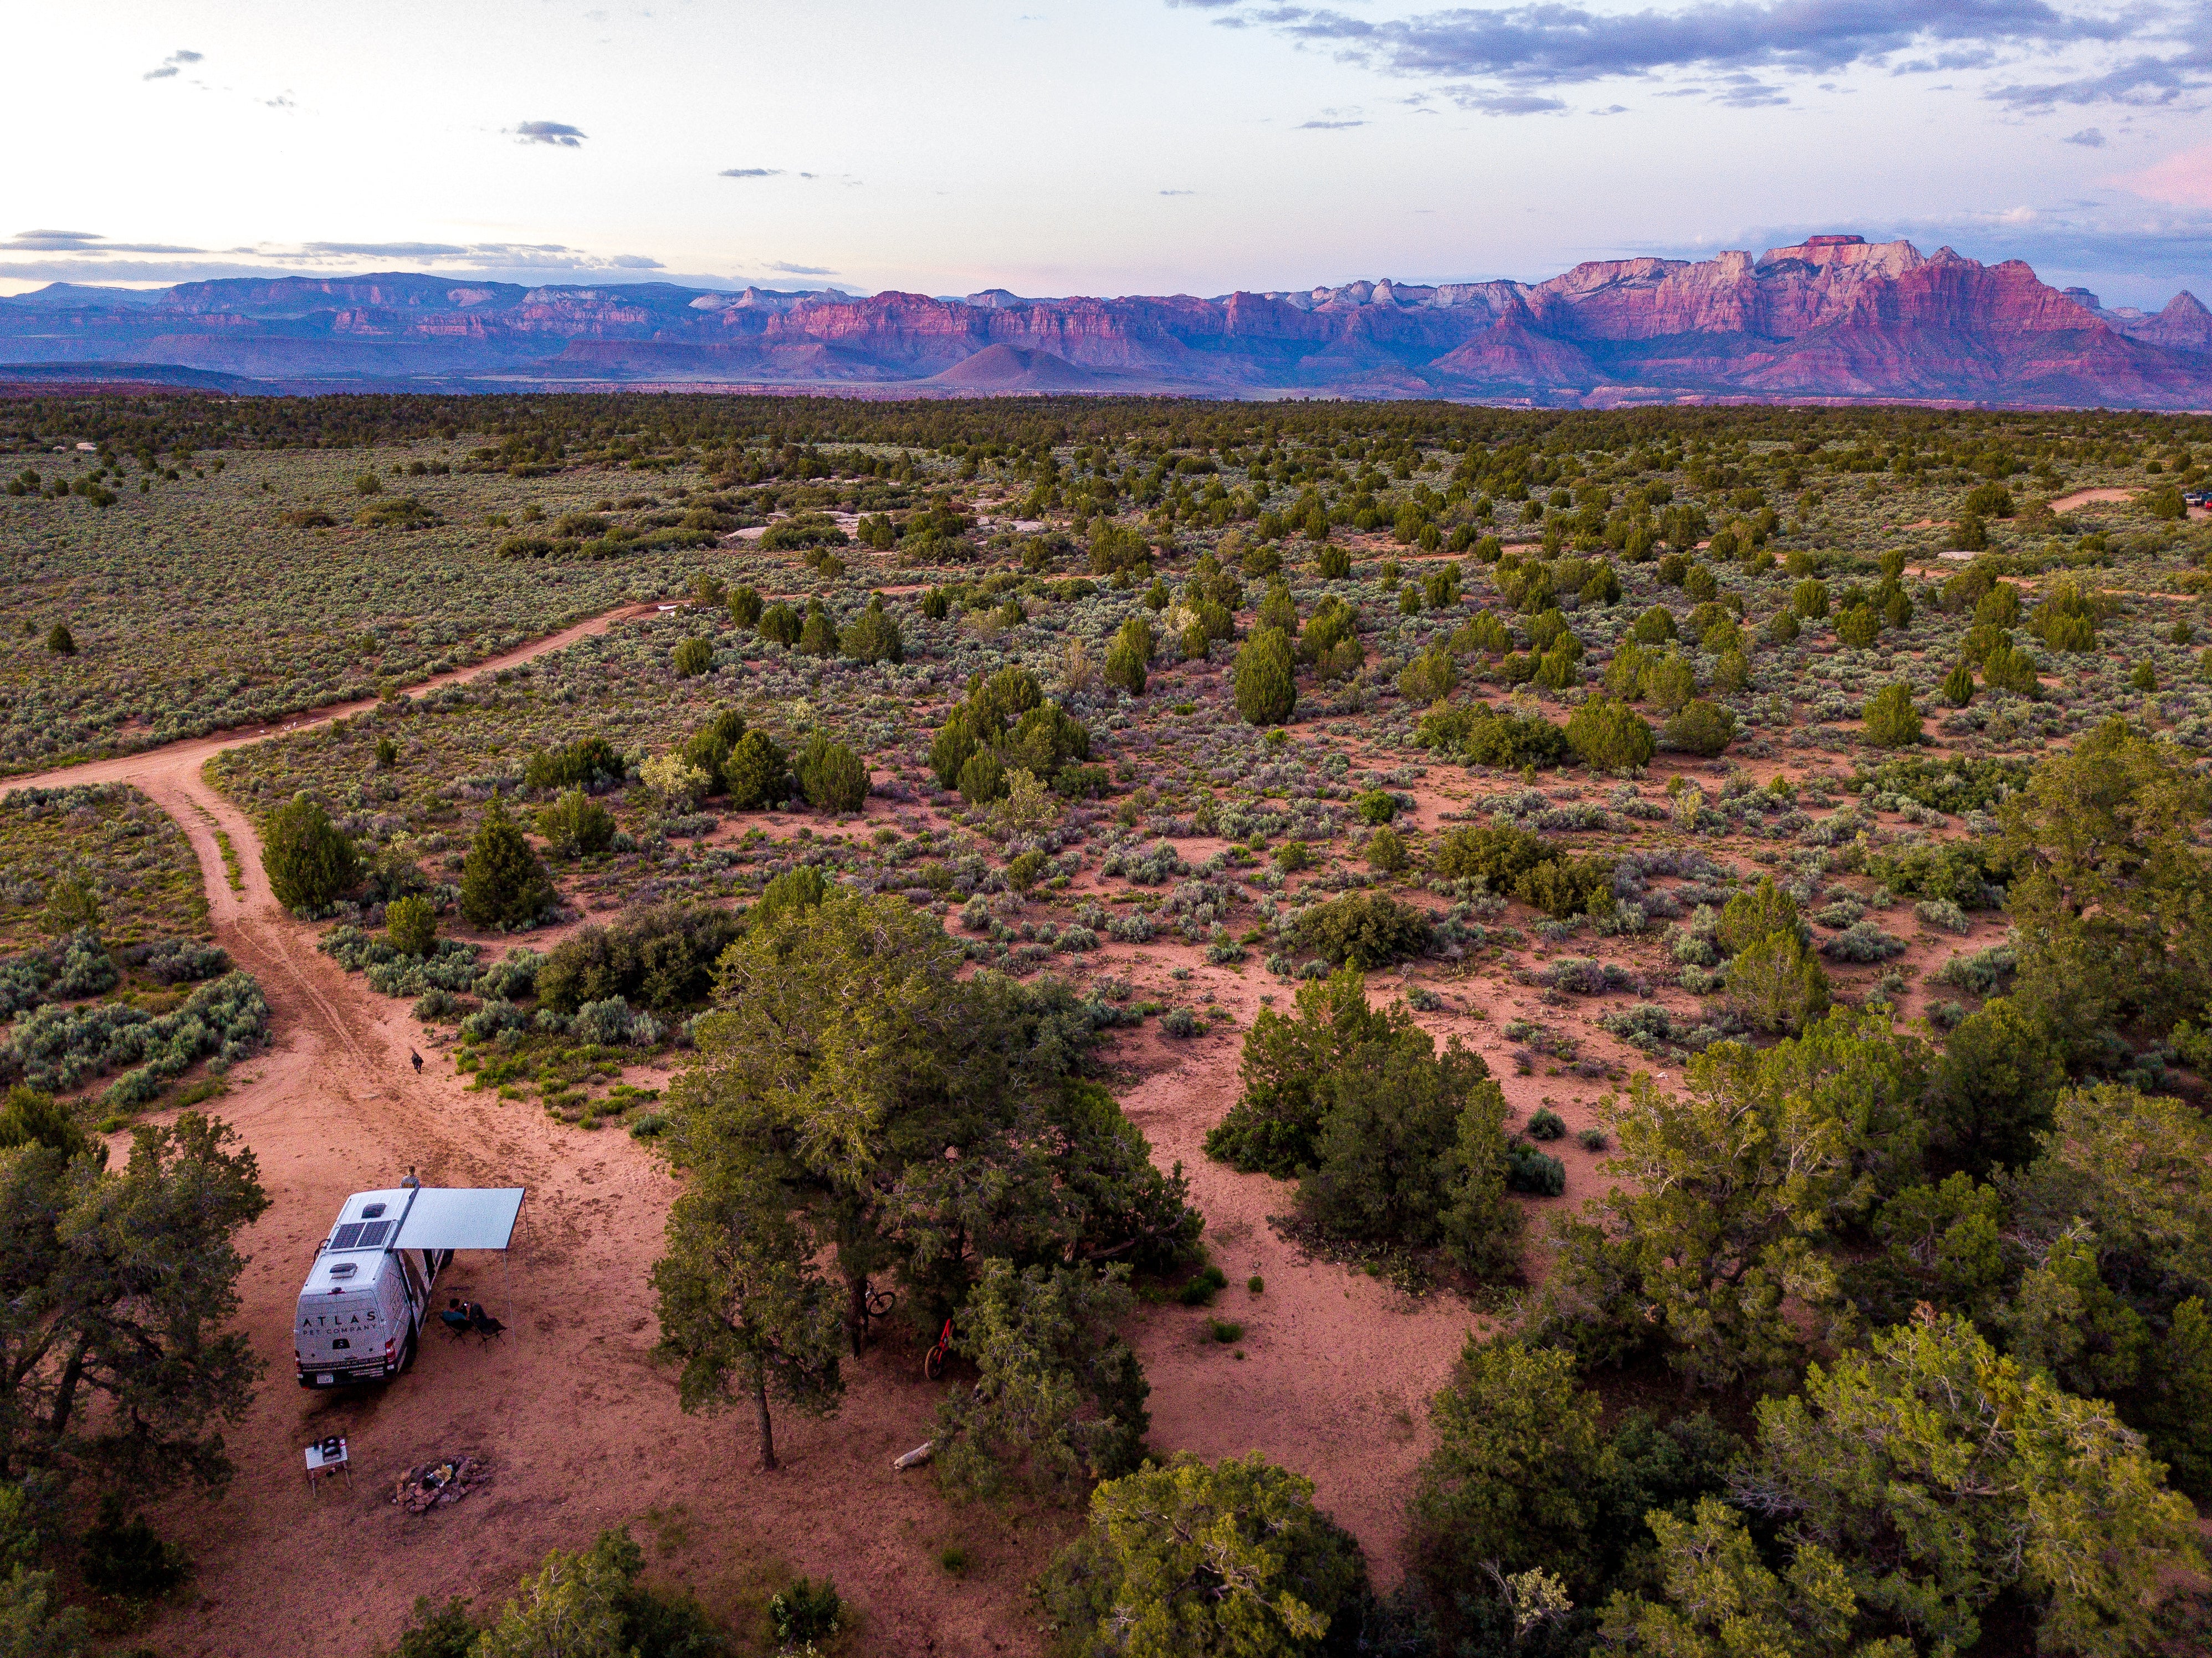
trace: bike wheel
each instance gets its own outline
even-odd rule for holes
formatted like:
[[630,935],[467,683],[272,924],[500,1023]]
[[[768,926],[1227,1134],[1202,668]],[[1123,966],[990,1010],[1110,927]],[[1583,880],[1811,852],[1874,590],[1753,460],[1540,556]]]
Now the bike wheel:
[[872,1319],[882,1319],[888,1315],[896,1300],[896,1292],[886,1291],[871,1292],[865,1303],[866,1315]]
[[942,1380],[946,1357],[945,1349],[940,1345],[933,1346],[925,1356],[924,1370],[926,1379],[933,1382]]

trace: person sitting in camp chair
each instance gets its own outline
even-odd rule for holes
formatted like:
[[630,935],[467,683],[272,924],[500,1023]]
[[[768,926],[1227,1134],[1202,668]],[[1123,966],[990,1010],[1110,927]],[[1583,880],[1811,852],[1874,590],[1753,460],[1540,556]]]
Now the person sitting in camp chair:
[[471,1327],[472,1321],[469,1311],[458,1298],[450,1298],[448,1309],[439,1314],[440,1321],[448,1333],[457,1339],[463,1338]]
[[468,1326],[480,1336],[480,1345],[501,1336],[504,1328],[503,1323],[489,1314],[480,1303],[471,1303],[468,1309]]

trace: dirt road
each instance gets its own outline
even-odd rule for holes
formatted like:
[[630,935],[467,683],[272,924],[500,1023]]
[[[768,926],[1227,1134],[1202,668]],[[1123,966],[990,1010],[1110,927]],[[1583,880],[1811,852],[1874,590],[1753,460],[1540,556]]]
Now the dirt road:
[[[701,1419],[678,1410],[671,1373],[649,1356],[656,1333],[647,1278],[675,1185],[658,1162],[625,1135],[561,1126],[533,1105],[466,1090],[441,1056],[414,1075],[407,1054],[431,1048],[404,1003],[379,997],[314,949],[314,930],[283,914],[270,893],[252,823],[200,775],[214,752],[358,711],[358,703],[264,730],[221,734],[0,785],[123,781],[141,788],[183,826],[200,860],[218,938],[260,982],[275,1013],[275,1043],[213,1108],[256,1153],[273,1206],[247,1236],[241,1320],[269,1371],[248,1418],[229,1438],[239,1478],[220,1500],[179,1496],[157,1505],[155,1523],[197,1557],[195,1591],[131,1637],[180,1658],[361,1658],[394,1640],[417,1595],[498,1603],[550,1548],[584,1546],[601,1527],[636,1520],[653,1570],[725,1607],[794,1571],[833,1576],[865,1625],[861,1650],[886,1655],[1030,1653],[1040,1644],[1025,1587],[1076,1517],[951,1508],[924,1476],[893,1474],[891,1458],[927,1439],[939,1390],[919,1376],[918,1349],[894,1339],[854,1368],[838,1417],[779,1423],[780,1473],[757,1469],[747,1417]],[[1381,1576],[1393,1577],[1403,1490],[1426,1436],[1421,1400],[1442,1382],[1470,1323],[1448,1298],[1410,1305],[1373,1281],[1300,1260],[1265,1224],[1288,1189],[1205,1161],[1197,1143],[1236,1096],[1237,1041],[1228,1035],[1173,1047],[1140,1039],[1126,1055],[1143,1077],[1128,1102],[1163,1162],[1183,1160],[1234,1287],[1217,1312],[1248,1326],[1237,1354],[1209,1337],[1203,1314],[1176,1306],[1146,1310],[1134,1335],[1152,1384],[1153,1446],[1216,1456],[1258,1448],[1316,1479],[1321,1501],[1363,1538]],[[513,1303],[496,1256],[462,1256],[439,1291],[484,1301],[511,1328],[489,1347],[432,1334],[411,1374],[388,1388],[326,1394],[296,1388],[290,1325],[299,1282],[346,1193],[395,1181],[410,1164],[430,1184],[524,1184],[529,1191],[512,1267]],[[411,1518],[387,1502],[392,1480],[406,1467],[463,1449],[489,1455],[494,1482],[452,1508]],[[309,1493],[302,1448],[332,1432],[349,1438],[356,1483]],[[649,605],[599,617],[447,680],[517,665],[641,613]],[[229,890],[215,835],[221,827],[238,850],[245,890]],[[1256,1011],[1257,984],[1237,986],[1241,1024]],[[939,1559],[956,1543],[969,1559],[957,1580]]]

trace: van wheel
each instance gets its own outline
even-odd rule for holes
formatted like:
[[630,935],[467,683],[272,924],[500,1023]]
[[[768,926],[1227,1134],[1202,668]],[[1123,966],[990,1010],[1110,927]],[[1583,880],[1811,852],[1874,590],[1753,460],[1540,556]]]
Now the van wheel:
[[416,1359],[417,1350],[417,1335],[410,1331],[402,1352],[398,1370],[398,1374],[405,1374],[410,1370]]

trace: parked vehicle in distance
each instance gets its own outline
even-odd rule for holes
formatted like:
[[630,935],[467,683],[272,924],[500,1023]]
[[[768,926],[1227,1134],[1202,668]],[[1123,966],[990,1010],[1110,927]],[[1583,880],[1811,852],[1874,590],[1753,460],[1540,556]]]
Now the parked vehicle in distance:
[[401,1249],[394,1242],[420,1188],[406,1187],[355,1193],[347,1199],[331,1234],[322,1243],[299,1296],[295,1327],[295,1355],[301,1387],[324,1388],[386,1380],[406,1370],[416,1354],[422,1327],[429,1315],[431,1289],[452,1258],[453,1250]]

